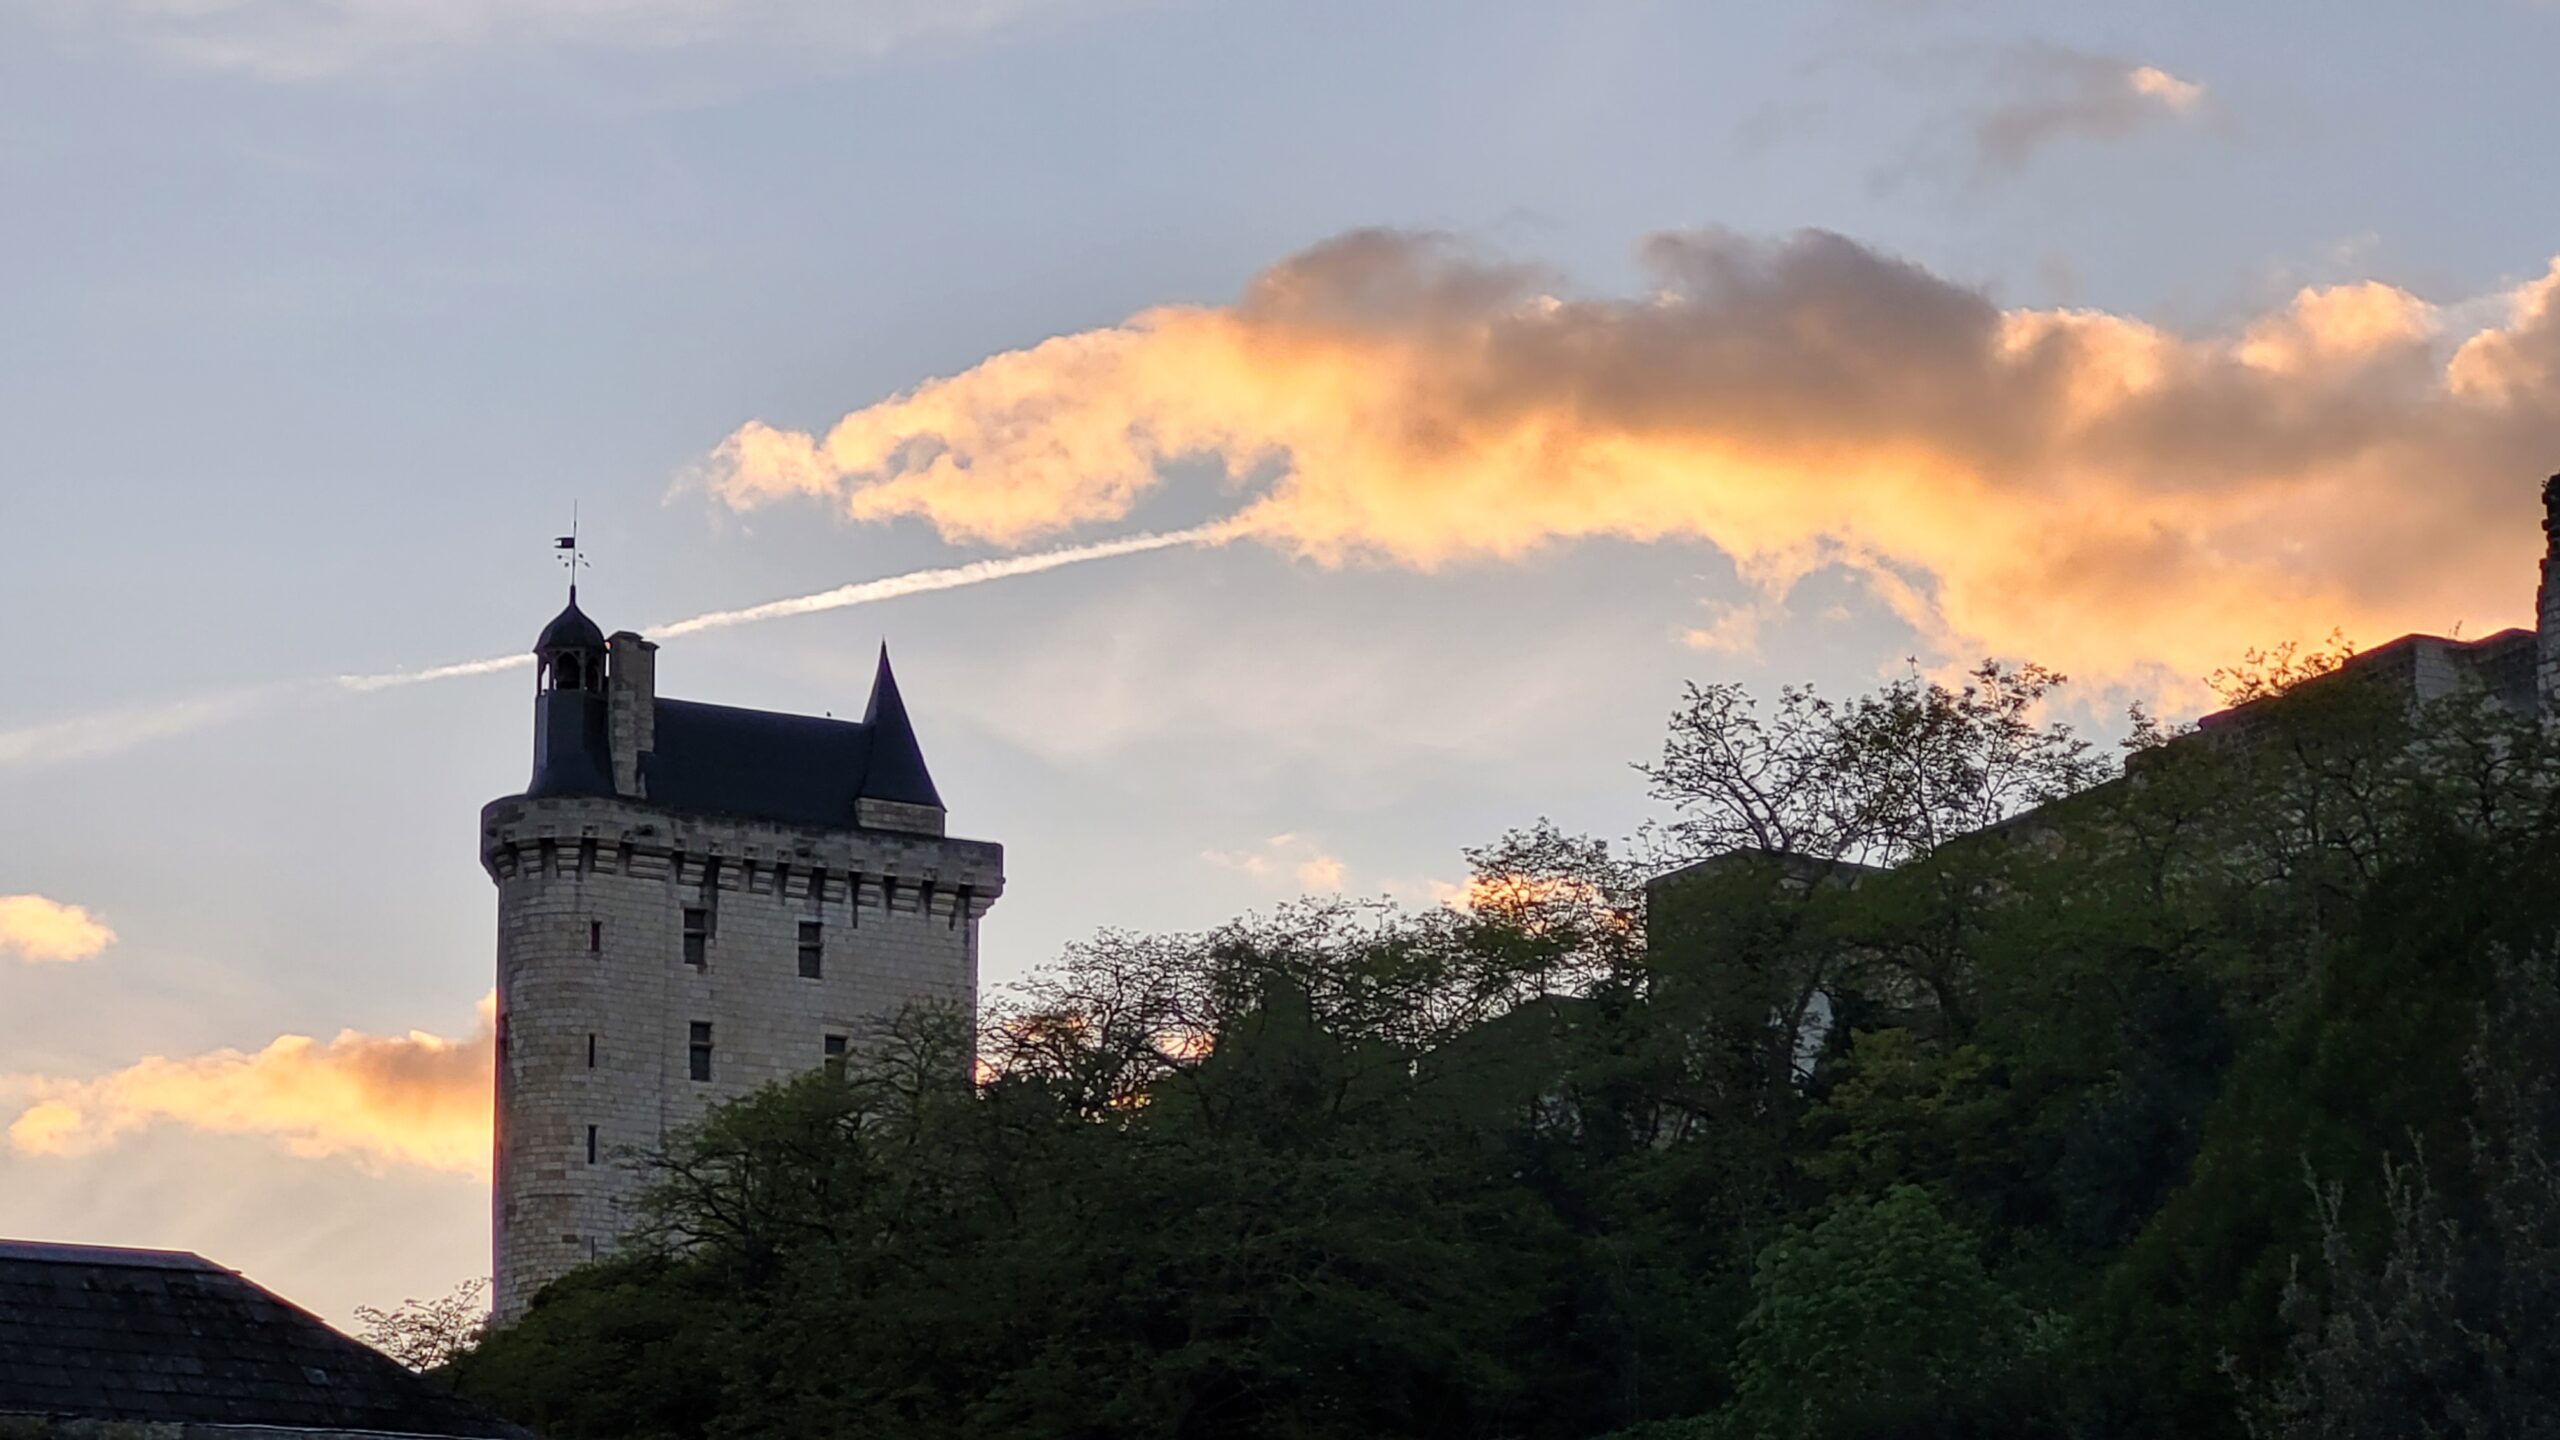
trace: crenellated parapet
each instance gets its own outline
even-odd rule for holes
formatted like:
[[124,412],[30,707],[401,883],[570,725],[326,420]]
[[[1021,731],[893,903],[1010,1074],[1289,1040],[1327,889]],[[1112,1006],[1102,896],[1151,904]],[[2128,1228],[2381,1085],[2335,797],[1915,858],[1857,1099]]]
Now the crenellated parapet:
[[745,895],[812,900],[901,914],[929,914],[956,922],[982,918],[1004,891],[1002,845],[902,830],[814,830],[737,817],[682,815],[615,798],[585,796],[517,797],[490,802],[482,812],[481,860],[485,870],[501,885],[520,877],[616,876]]

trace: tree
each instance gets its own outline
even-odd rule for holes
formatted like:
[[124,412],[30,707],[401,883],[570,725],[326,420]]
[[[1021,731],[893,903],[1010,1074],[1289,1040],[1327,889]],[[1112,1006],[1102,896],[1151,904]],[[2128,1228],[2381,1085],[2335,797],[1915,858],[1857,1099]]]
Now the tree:
[[2477,1106],[2464,1173],[2453,1176],[2451,1192],[2427,1171],[2423,1151],[2385,1163],[2381,1178],[2387,1222],[2378,1259],[2369,1264],[2359,1252],[2341,1183],[2314,1181],[2321,1244],[2316,1281],[2297,1272],[2286,1289],[2285,1307],[2295,1327],[2285,1372],[2249,1395],[2250,1432],[2261,1440],[2392,1440],[2413,1434],[2456,1440],[2528,1440],[2560,1434],[2560,1363],[2547,1338],[2560,1305],[2560,1084],[2546,1043],[2560,1028],[2560,988],[2547,961],[2504,964],[2468,1068]]
[[[2402,1412],[2454,1434],[2525,1433],[2560,1391],[2526,1334],[2560,1308],[2557,998],[2496,974],[2493,954],[2551,955],[2560,926],[2560,754],[2538,727],[2463,695],[2414,711],[2403,692],[2281,655],[2238,683],[2241,713],[2140,750],[2120,778],[2040,713],[2059,677],[1989,666],[1961,684],[1909,679],[1840,705],[1792,691],[1767,715],[1731,688],[1692,691],[1650,776],[1674,815],[1649,841],[1690,864],[1667,876],[1542,821],[1471,853],[1464,903],[1423,910],[1317,901],[1183,936],[1099,935],[974,1016],[912,1012],[843,1065],[756,1094],[667,1144],[645,1244],[563,1281],[451,1368],[461,1386],[562,1439],[897,1435],[939,1440],[1437,1437],[1572,1440],[1649,1423],[1648,1440],[1941,1435],[2236,1437],[2248,1417],[2272,1440],[2379,1435]],[[2495,993],[2502,1046],[2478,1048],[2478,1006]],[[2287,1298],[2292,1256],[2320,1255]]]
[[489,1321],[488,1279],[480,1278],[464,1281],[448,1294],[431,1299],[408,1298],[389,1311],[361,1305],[354,1312],[359,1340],[414,1371],[438,1370],[473,1348],[483,1336]]
[[1774,714],[1764,721],[1754,700],[1737,685],[1690,686],[1672,721],[1660,761],[1642,770],[1655,796],[1677,812],[1668,832],[1677,850],[1694,859],[1739,849],[1867,866],[1893,866],[2104,779],[2109,768],[2069,726],[2038,719],[2067,677],[2035,665],[1984,661],[1954,687],[1915,673],[1842,707],[1806,687],[1783,688]]
[[1823,1219],[1779,1241],[1761,1254],[1752,1279],[1753,1307],[1742,1323],[1738,1396],[1729,1414],[1720,1418],[1727,1435],[1783,1440],[1852,1435],[1981,1434],[2012,1398],[2015,1374],[2031,1366],[2040,1350],[2031,1315],[1985,1273],[1973,1237],[1948,1221],[1921,1188],[1898,1185],[1877,1199],[1843,1202]]

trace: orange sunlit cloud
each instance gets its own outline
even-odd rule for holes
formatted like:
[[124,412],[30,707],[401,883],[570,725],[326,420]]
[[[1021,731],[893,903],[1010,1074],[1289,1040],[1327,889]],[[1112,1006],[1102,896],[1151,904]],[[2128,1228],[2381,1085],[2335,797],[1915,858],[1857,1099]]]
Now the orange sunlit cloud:
[[2131,68],[2125,82],[2134,94],[2157,102],[2175,113],[2190,113],[2204,100],[2204,89],[2200,84],[2177,77],[2155,66],[2144,65]]
[[480,1001],[477,1026],[467,1038],[451,1039],[420,1031],[392,1037],[346,1031],[324,1044],[308,1036],[283,1035],[256,1052],[227,1049],[187,1058],[150,1057],[121,1070],[90,1079],[0,1076],[0,1094],[17,1096],[22,1108],[5,1132],[17,1151],[42,1155],[82,1154],[110,1146],[131,1132],[163,1122],[214,1133],[270,1137],[296,1156],[349,1158],[369,1168],[404,1165],[485,1178],[490,1171],[495,992]]
[[847,415],[823,437],[749,423],[721,447],[710,489],[739,509],[814,497],[864,522],[918,515],[953,540],[1014,546],[1126,516],[1189,460],[1217,461],[1236,500],[1226,530],[1332,565],[1360,559],[1429,569],[1586,537],[1707,542],[1727,552],[1768,601],[1825,566],[1858,572],[1941,656],[2028,656],[2096,682],[2177,693],[2250,647],[2287,637],[2500,627],[2523,618],[2537,549],[2534,484],[2560,450],[2560,272],[2517,291],[2501,324],[2450,336],[2435,306],[2386,284],[2312,289],[2223,337],[2189,337],[2105,311],[2004,310],[1980,293],[1827,232],[1762,243],[1715,231],[1655,235],[1641,249],[1657,284],[1640,298],[1556,298],[1538,271],[1484,260],[1440,237],[1360,231],[1274,265],[1233,306],[1171,307],[1004,355]]
[[1338,857],[1325,852],[1314,840],[1292,833],[1271,836],[1260,847],[1245,851],[1203,850],[1201,858],[1218,867],[1260,879],[1289,879],[1309,891],[1341,891],[1348,875],[1348,865]]
[[1610,909],[1607,895],[1590,882],[1559,876],[1506,874],[1474,875],[1461,884],[1430,882],[1431,899],[1451,909],[1532,931],[1546,929],[1557,912],[1580,912],[1603,917],[1603,922],[1621,928],[1630,922]]
[[116,933],[85,908],[34,894],[0,895],[0,954],[33,963],[70,962],[92,958],[116,942]]

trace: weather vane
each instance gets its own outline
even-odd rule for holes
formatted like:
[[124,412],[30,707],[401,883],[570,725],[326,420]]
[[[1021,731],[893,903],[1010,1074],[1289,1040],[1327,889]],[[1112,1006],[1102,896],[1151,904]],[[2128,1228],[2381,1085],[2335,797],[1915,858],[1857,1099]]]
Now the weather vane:
[[572,527],[569,534],[556,537],[555,546],[560,562],[569,575],[569,598],[574,605],[576,598],[577,572],[588,565],[579,540],[579,527],[576,501],[573,501]]

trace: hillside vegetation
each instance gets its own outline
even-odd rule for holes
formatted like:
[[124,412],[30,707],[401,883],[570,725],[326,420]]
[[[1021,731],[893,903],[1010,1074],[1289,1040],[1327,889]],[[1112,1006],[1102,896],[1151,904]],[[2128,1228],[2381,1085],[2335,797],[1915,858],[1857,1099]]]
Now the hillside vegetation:
[[[1310,903],[1194,936],[1100,936],[982,1015],[907,1014],[856,1060],[735,1104],[658,1156],[650,1241],[569,1278],[448,1370],[462,1389],[562,1440],[578,1437],[1285,1437],[2524,1436],[2560,1427],[2560,1359],[2542,1334],[2560,1308],[2560,1244],[2549,1143],[2559,1129],[2560,760],[2537,728],[2458,700],[2412,715],[2398,695],[2342,677],[2300,685],[2213,734],[2170,741],[2144,723],[2123,765],[2037,718],[2058,676],[1986,666],[1962,686],[1911,680],[1846,705],[1791,691],[1766,708],[1727,688],[1692,691],[1647,777],[1668,819],[1614,848],[1535,826],[1475,854],[1467,909]],[[2283,690],[2320,666],[2282,657],[2232,681],[2243,696]],[[1651,888],[1641,877],[1721,853]]]

